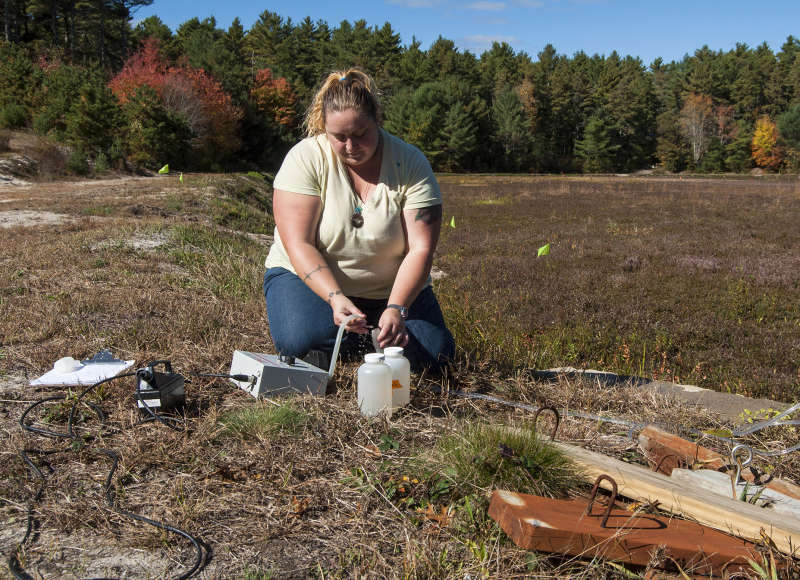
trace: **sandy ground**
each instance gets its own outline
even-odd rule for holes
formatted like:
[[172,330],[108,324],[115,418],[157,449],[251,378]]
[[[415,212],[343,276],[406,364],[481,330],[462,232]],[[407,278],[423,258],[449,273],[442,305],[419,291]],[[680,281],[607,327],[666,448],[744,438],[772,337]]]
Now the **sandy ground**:
[[68,215],[44,211],[14,210],[0,212],[0,228],[10,228],[20,226],[25,226],[54,225],[73,220]]

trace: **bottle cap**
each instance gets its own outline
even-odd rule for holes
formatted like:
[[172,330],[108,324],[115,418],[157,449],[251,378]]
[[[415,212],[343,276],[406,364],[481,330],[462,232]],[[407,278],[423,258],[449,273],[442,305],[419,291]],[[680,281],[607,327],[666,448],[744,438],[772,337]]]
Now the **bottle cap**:
[[384,348],[384,354],[388,357],[401,357],[403,354],[403,347],[391,346],[393,347],[388,347]]
[[381,363],[384,359],[384,355],[380,353],[366,353],[365,356],[365,362],[370,363]]

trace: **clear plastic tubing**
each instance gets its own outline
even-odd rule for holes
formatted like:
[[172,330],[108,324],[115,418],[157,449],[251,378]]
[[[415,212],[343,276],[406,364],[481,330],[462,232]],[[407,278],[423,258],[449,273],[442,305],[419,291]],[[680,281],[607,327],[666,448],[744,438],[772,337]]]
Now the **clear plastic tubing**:
[[403,347],[386,347],[383,353],[385,357],[384,361],[392,370],[392,405],[393,409],[397,409],[406,405],[410,402],[410,363],[403,355]]
[[357,375],[357,395],[359,407],[362,414],[368,417],[374,417],[383,413],[391,416],[392,406],[392,370],[384,361],[384,355],[379,353],[367,353],[365,357],[365,362],[359,367]]

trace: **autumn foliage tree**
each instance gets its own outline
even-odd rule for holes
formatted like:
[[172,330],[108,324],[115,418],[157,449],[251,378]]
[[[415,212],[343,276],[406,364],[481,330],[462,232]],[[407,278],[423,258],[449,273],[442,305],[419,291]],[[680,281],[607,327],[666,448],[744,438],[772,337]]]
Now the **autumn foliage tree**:
[[243,114],[219,83],[203,70],[187,66],[169,66],[160,54],[159,41],[151,38],[146,40],[139,51],[129,58],[122,70],[110,81],[110,87],[123,106],[134,96],[139,88],[145,86],[153,90],[170,116],[182,119],[191,132],[191,165],[200,168],[216,168],[241,146],[237,125]]
[[769,117],[764,116],[757,119],[751,147],[752,151],[752,157],[757,166],[775,171],[780,165],[783,160],[783,152],[778,143],[779,135],[776,124]]
[[290,128],[295,124],[296,116],[296,98],[288,81],[281,77],[274,77],[270,69],[261,69],[256,73],[254,82],[250,94],[251,99],[258,110],[263,114],[272,119],[278,124],[286,128]]

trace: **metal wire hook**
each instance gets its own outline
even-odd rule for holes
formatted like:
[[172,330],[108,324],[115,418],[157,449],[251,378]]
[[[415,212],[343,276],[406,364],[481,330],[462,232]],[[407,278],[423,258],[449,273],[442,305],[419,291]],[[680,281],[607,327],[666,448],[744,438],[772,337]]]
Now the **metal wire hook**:
[[[732,464],[736,466],[736,475],[734,483],[734,489],[741,483],[741,475],[742,469],[751,464],[753,457],[753,450],[747,444],[738,444],[732,448],[730,457]],[[745,450],[748,455],[746,460],[742,461],[738,452],[741,450]]]
[[533,425],[534,433],[538,432],[537,431],[537,423],[540,413],[544,411],[550,411],[553,413],[555,420],[555,425],[551,434],[550,440],[554,441],[558,429],[560,424],[560,416],[558,411],[555,407],[549,406],[545,406],[537,409],[533,417]]
[[601,523],[601,527],[605,528],[616,500],[618,488],[615,480],[610,476],[606,474],[601,474],[595,481],[584,515],[591,516],[593,505],[596,498],[600,483],[603,479],[607,480],[612,486],[611,496],[609,500],[608,506],[604,514]]

